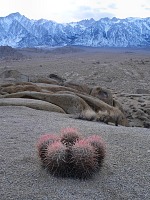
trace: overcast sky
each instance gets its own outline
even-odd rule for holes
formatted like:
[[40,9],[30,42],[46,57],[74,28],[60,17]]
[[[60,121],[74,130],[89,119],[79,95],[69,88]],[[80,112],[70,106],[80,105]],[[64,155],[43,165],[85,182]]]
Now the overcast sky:
[[0,16],[2,17],[6,16],[11,13],[18,12],[23,15],[31,19],[40,19],[42,18],[62,23],[79,21],[83,19],[88,19],[93,18],[97,20],[104,17],[108,17],[110,18],[115,17],[119,18],[136,17],[150,17],[150,0],[0,0]]

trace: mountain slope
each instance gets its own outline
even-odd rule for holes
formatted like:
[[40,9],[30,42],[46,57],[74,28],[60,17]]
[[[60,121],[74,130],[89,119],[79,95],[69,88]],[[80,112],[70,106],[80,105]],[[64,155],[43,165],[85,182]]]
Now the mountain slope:
[[14,13],[4,17],[0,17],[0,45],[8,45],[14,47],[24,47],[47,46],[54,46],[77,45],[101,47],[107,46],[112,47],[149,46],[150,46],[150,18],[131,18],[121,19],[113,18],[111,19],[107,18],[103,18],[97,21],[93,19],[87,20],[83,20],[78,22],[74,22],[65,24],[60,24],[55,22],[42,19],[38,20],[31,20],[27,18],[19,13]]

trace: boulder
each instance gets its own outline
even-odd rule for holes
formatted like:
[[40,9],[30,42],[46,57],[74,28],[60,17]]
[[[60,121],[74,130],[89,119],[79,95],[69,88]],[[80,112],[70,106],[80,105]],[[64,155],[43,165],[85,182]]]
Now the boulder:
[[44,101],[31,99],[19,98],[1,98],[0,101],[0,106],[23,106],[39,110],[49,111],[52,112],[65,113],[65,111],[61,108],[60,107],[50,103]]

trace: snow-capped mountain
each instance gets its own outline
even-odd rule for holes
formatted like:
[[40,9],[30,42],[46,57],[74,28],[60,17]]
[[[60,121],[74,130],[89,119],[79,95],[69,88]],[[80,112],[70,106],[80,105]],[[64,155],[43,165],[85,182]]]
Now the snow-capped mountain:
[[31,20],[27,18],[19,13],[14,13],[4,17],[0,17],[0,45],[6,45],[14,47],[26,47],[49,46],[54,46],[77,45],[90,46],[99,47],[103,47],[107,46],[112,47],[120,47],[143,46],[150,46],[150,18],[131,18],[121,19],[113,18],[111,19],[107,18],[103,18],[97,21],[93,19],[87,20],[82,20],[82,21],[63,24],[57,23],[56,22],[43,19],[37,20]]

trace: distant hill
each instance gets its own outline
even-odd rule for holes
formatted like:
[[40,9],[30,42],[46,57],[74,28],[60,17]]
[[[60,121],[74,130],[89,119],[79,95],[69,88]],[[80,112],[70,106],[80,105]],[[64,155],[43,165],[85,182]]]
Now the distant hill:
[[4,17],[0,17],[0,45],[8,45],[14,47],[38,47],[36,46],[45,47],[50,47],[72,45],[77,45],[97,47],[133,47],[150,46],[150,17],[146,18],[129,18],[123,19],[113,18],[111,19],[107,18],[103,18],[97,21],[93,19],[87,20],[83,20],[78,22],[74,22],[65,24],[56,23],[56,22],[43,19],[37,20],[31,20],[27,18],[19,13],[14,13]]
[[0,59],[5,59],[3,58],[7,59],[6,58],[16,59],[20,59],[24,57],[24,56],[15,49],[9,46],[0,46]]

